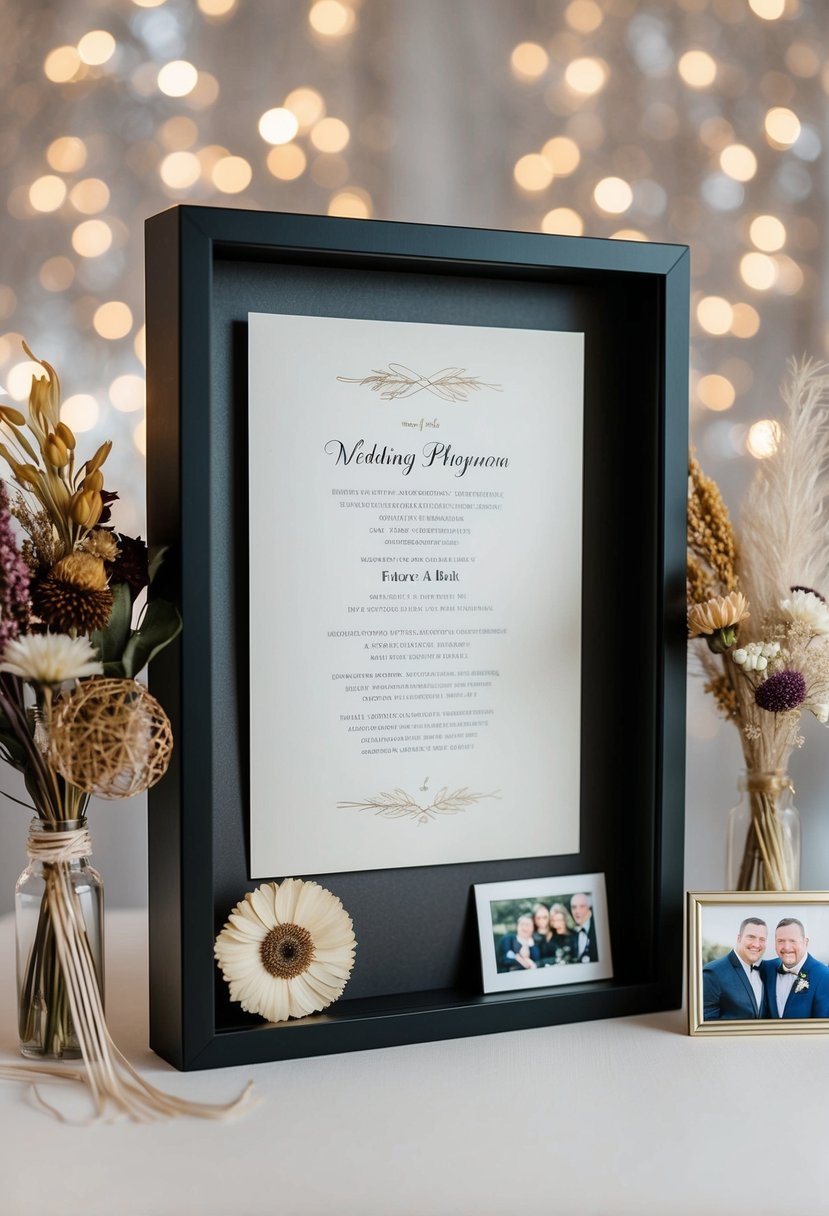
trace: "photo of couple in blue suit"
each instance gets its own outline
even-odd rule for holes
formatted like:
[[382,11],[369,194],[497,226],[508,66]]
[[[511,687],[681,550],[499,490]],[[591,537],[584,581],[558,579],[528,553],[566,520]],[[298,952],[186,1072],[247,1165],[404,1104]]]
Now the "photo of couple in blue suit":
[[704,1021],[724,1020],[789,1019],[829,1018],[829,968],[808,952],[809,939],[802,921],[790,916],[783,917],[775,927],[773,945],[777,958],[765,959],[769,939],[769,927],[764,919],[750,915],[742,921],[734,946],[727,954],[707,964],[702,968]]

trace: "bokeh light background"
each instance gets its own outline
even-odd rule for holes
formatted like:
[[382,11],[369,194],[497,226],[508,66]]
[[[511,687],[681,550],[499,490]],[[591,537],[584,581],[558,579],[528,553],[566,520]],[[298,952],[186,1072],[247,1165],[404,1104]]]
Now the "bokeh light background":
[[[116,440],[106,480],[123,495],[117,521],[123,530],[144,531],[143,220],[175,202],[518,229],[621,239],[688,243],[693,251],[691,426],[700,459],[735,509],[756,463],[774,449],[779,382],[790,354],[825,355],[829,346],[826,252],[829,37],[824,0],[352,0],[9,0],[0,11],[3,104],[0,131],[0,381],[15,402],[26,399],[31,368],[20,348],[21,336],[60,370],[64,384],[64,417],[91,450],[106,437]],[[689,835],[689,871],[716,887],[723,849],[722,813],[732,799],[740,758],[736,732],[722,725],[696,685],[689,697],[690,814],[716,812],[706,832]],[[803,881],[825,887],[829,864],[829,821],[820,830],[820,813],[829,802],[829,737],[811,734],[795,765],[808,849]]]

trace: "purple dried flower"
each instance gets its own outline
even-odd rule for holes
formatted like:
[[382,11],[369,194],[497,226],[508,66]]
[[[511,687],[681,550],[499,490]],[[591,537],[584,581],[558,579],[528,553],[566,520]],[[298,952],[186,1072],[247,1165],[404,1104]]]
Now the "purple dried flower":
[[755,692],[755,700],[758,706],[770,712],[778,713],[795,709],[806,700],[806,682],[803,674],[798,671],[786,669],[775,673],[758,686]]
[[5,483],[0,479],[0,654],[9,640],[19,637],[20,631],[25,629],[29,619],[29,572],[16,544],[11,525],[8,499]]

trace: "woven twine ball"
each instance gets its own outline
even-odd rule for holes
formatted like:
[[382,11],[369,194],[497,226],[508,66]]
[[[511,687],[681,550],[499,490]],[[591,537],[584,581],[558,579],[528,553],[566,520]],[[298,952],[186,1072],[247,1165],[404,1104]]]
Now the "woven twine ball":
[[173,745],[172,729],[168,718],[158,701],[134,679],[107,678],[85,679],[57,706],[52,725],[50,745],[50,759],[55,769],[67,780],[85,792],[107,799],[127,798],[153,786],[166,773]]

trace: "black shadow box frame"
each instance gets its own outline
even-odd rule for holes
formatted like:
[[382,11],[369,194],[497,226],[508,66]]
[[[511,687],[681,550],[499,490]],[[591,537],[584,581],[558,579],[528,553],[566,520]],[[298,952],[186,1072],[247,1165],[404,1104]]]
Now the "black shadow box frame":
[[[678,1008],[682,982],[685,658],[685,522],[686,518],[689,256],[686,247],[183,206],[150,218],[146,228],[149,540],[170,546],[157,591],[181,604],[184,633],[152,666],[152,686],[171,716],[176,742],[171,771],[151,793],[149,818],[151,1046],[177,1068],[194,1069],[371,1048]],[[338,894],[354,920],[358,949],[354,973],[342,999],[324,1014],[271,1026],[231,1005],[213,958],[213,941],[234,903],[257,884],[249,880],[247,822],[248,697],[246,417],[248,311],[579,331],[585,334],[585,418],[581,808],[581,850],[577,855],[313,876]],[[593,983],[483,995],[471,887],[475,883],[603,871],[606,877],[615,978]],[[290,710],[274,688],[273,730]]]

